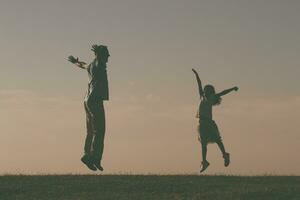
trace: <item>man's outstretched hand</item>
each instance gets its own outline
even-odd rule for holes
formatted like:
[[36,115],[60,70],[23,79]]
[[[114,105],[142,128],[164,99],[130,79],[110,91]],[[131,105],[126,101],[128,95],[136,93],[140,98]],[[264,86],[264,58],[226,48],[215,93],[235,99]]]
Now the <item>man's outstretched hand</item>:
[[73,56],[71,55],[68,57],[68,61],[74,64],[75,64],[79,62],[78,57],[76,58]]
[[68,58],[68,62],[69,61],[74,64],[78,64],[79,67],[83,68],[84,65],[86,65],[86,63],[82,61],[79,61],[78,56],[76,59],[74,56],[70,55]]

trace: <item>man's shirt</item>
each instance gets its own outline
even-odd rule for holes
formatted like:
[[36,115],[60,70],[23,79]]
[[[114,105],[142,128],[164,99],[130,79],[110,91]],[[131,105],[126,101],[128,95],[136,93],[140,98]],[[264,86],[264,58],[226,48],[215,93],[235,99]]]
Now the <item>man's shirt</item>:
[[98,100],[109,100],[109,96],[108,81],[107,77],[106,64],[102,63],[99,62],[95,59],[89,66],[87,69],[89,78],[88,88],[86,96],[86,100],[87,99],[91,97],[95,97]]

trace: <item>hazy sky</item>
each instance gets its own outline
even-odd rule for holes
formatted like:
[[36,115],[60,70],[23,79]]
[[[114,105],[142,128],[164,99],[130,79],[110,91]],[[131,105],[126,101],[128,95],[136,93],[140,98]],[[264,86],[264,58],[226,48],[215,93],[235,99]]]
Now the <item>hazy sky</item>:
[[208,0],[171,0],[111,0],[107,1],[91,0],[82,1],[76,0],[0,0],[0,53],[1,57],[0,78],[0,156],[1,160],[0,173],[85,173],[89,171],[80,163],[85,135],[85,116],[83,106],[83,98],[87,85],[87,73],[72,66],[66,59],[68,55],[78,56],[88,62],[94,58],[90,48],[93,43],[108,45],[111,56],[108,65],[110,92],[110,101],[105,103],[107,119],[107,129],[103,162],[106,173],[198,173],[201,160],[201,149],[197,139],[197,120],[195,116],[199,102],[196,83],[190,68],[196,68],[204,84],[210,83],[215,85],[217,91],[236,85],[240,87],[240,91],[224,97],[221,105],[214,108],[214,117],[222,134],[226,148],[231,154],[232,163],[229,168],[224,168],[222,157],[216,145],[209,145],[208,150],[208,159],[211,164],[206,173],[245,174],[300,174],[300,132],[298,127],[300,116],[300,91],[299,86],[300,64],[300,0],[228,0],[224,1]]

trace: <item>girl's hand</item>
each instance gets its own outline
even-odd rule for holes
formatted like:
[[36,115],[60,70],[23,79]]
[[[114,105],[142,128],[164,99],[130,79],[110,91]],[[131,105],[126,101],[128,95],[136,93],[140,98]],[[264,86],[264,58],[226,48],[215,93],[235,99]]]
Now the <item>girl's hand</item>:
[[197,77],[198,75],[198,74],[196,70],[194,69],[192,69],[192,70]]
[[194,73],[197,81],[199,92],[200,97],[201,99],[204,95],[203,89],[202,88],[202,84],[198,74],[196,70],[192,68],[192,70]]

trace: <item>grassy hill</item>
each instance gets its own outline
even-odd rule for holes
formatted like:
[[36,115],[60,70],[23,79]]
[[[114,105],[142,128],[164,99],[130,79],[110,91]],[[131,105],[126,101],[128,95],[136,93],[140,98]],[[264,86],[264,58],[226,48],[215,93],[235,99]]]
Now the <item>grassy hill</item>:
[[289,176],[285,177],[281,176],[263,176],[253,177],[231,176],[208,176],[186,175],[166,175],[162,176],[150,175],[56,175],[38,176],[9,175],[5,176],[0,176],[0,200],[24,200],[31,199],[42,200],[46,199],[57,200],[95,200],[99,199],[103,200],[112,199],[116,200],[123,199],[133,200],[134,199],[144,200],[151,199],[158,199],[162,200],[167,199],[174,200],[178,199],[225,200],[243,199],[248,200],[274,200],[278,199],[287,200],[300,200],[300,177]]

